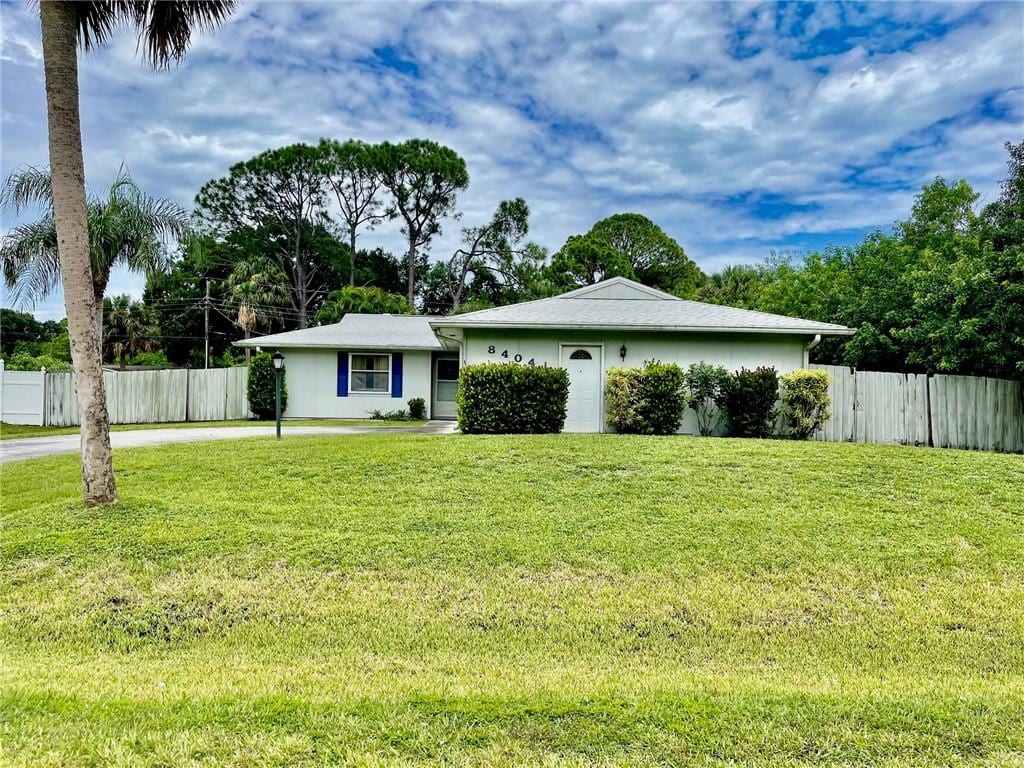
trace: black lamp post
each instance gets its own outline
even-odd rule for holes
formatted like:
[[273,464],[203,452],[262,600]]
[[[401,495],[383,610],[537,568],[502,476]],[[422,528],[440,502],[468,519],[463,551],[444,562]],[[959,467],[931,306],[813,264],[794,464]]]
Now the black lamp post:
[[272,355],[272,359],[275,371],[275,386],[276,408],[276,437],[280,440],[281,434],[281,377],[284,366],[285,356],[279,350]]
[[621,360],[624,362],[627,353],[627,349],[625,343],[623,343],[619,351]]

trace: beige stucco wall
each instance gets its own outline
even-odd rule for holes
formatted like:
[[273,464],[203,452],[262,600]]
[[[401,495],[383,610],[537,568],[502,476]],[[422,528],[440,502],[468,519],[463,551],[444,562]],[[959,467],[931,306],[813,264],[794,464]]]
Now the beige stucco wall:
[[[603,346],[604,372],[613,367],[638,367],[651,358],[666,363],[676,363],[684,368],[693,363],[703,361],[723,366],[732,371],[745,367],[772,366],[782,374],[805,366],[804,350],[811,337],[768,334],[735,334],[651,333],[466,329],[463,335],[463,361],[467,363],[514,361],[518,355],[523,364],[533,360],[535,365],[560,366],[560,349],[562,344],[590,344]],[[688,410],[680,431],[689,434],[696,432],[695,414]],[[620,359],[620,350],[624,343],[627,350],[625,360]],[[444,334],[454,336],[450,328]],[[501,356],[507,351],[508,357]]]
[[406,409],[409,398],[422,397],[430,407],[431,355],[429,351],[407,351],[403,353],[403,393],[401,397],[373,394],[351,394],[346,397],[337,397],[337,350],[299,349],[284,349],[286,361],[288,400],[285,416],[289,418],[367,418],[371,410],[378,409],[382,411]]

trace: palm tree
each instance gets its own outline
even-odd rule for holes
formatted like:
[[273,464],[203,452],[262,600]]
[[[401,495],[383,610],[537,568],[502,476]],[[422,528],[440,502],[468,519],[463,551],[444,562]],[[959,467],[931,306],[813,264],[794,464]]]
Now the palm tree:
[[[189,229],[190,213],[169,199],[149,197],[141,190],[122,165],[105,198],[87,198],[86,206],[94,300],[97,306],[97,334],[102,338],[102,302],[112,269],[121,264],[132,270],[149,274],[166,271],[171,261],[166,245],[169,238],[181,239]],[[15,302],[30,304],[44,297],[60,283],[60,268],[50,174],[45,170],[29,167],[13,172],[0,192],[0,204],[13,208],[17,214],[31,204],[42,205],[45,214],[39,220],[16,226],[3,239],[0,249],[0,263],[6,283]]]
[[104,347],[109,353],[112,360],[117,360],[121,369],[125,368],[126,357],[135,355],[141,352],[151,352],[159,348],[159,328],[151,309],[139,301],[133,301],[126,294],[103,301],[103,311],[106,316],[106,333],[104,337]]
[[79,107],[78,62],[78,42],[87,51],[108,41],[118,23],[127,23],[137,31],[145,59],[155,67],[164,67],[184,56],[194,29],[213,28],[223,21],[234,7],[234,0],[205,0],[201,2],[141,0],[123,2],[116,0],[92,0],[88,2],[70,2],[66,0],[41,0],[40,8],[53,208],[81,423],[81,443],[84,503],[89,506],[115,503],[117,498],[112,462],[99,340],[95,321],[96,304],[91,265]]
[[[255,329],[268,326],[280,315],[282,309],[290,303],[290,289],[284,272],[271,260],[263,257],[253,257],[238,262],[227,280],[229,304],[237,309],[236,324],[244,331],[244,338],[248,339]],[[247,347],[245,351],[247,365],[250,357],[250,351]]]

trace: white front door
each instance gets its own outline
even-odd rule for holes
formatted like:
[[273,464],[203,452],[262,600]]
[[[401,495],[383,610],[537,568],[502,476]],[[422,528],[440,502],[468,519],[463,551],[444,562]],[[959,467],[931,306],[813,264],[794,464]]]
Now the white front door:
[[567,370],[569,379],[569,388],[566,420],[564,426],[565,432],[601,432],[601,404],[602,400],[601,385],[601,346],[571,346],[567,345],[562,347],[562,365]]
[[434,362],[434,377],[433,398],[431,418],[436,419],[456,419],[456,398],[460,366],[458,357],[437,357]]

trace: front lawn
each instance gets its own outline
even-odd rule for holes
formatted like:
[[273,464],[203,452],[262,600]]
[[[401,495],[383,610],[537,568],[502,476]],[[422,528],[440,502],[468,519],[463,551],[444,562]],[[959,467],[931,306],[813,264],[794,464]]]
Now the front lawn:
[[122,502],[110,511],[81,509],[77,458],[68,456],[3,465],[0,586],[0,763],[16,766],[428,766],[1021,765],[1024,757],[1024,463],[1020,456],[861,445],[598,435],[518,437],[424,436],[407,434],[212,442],[116,452]]
[[[222,421],[131,424],[111,425],[111,431],[128,431],[144,429],[166,429],[253,426],[274,427],[275,421],[243,420],[226,420]],[[289,419],[282,422],[284,428],[298,426],[422,426],[427,421],[419,420],[327,419]],[[0,421],[0,440],[21,438],[76,434],[80,431],[78,426],[65,427],[22,425],[10,424]]]

